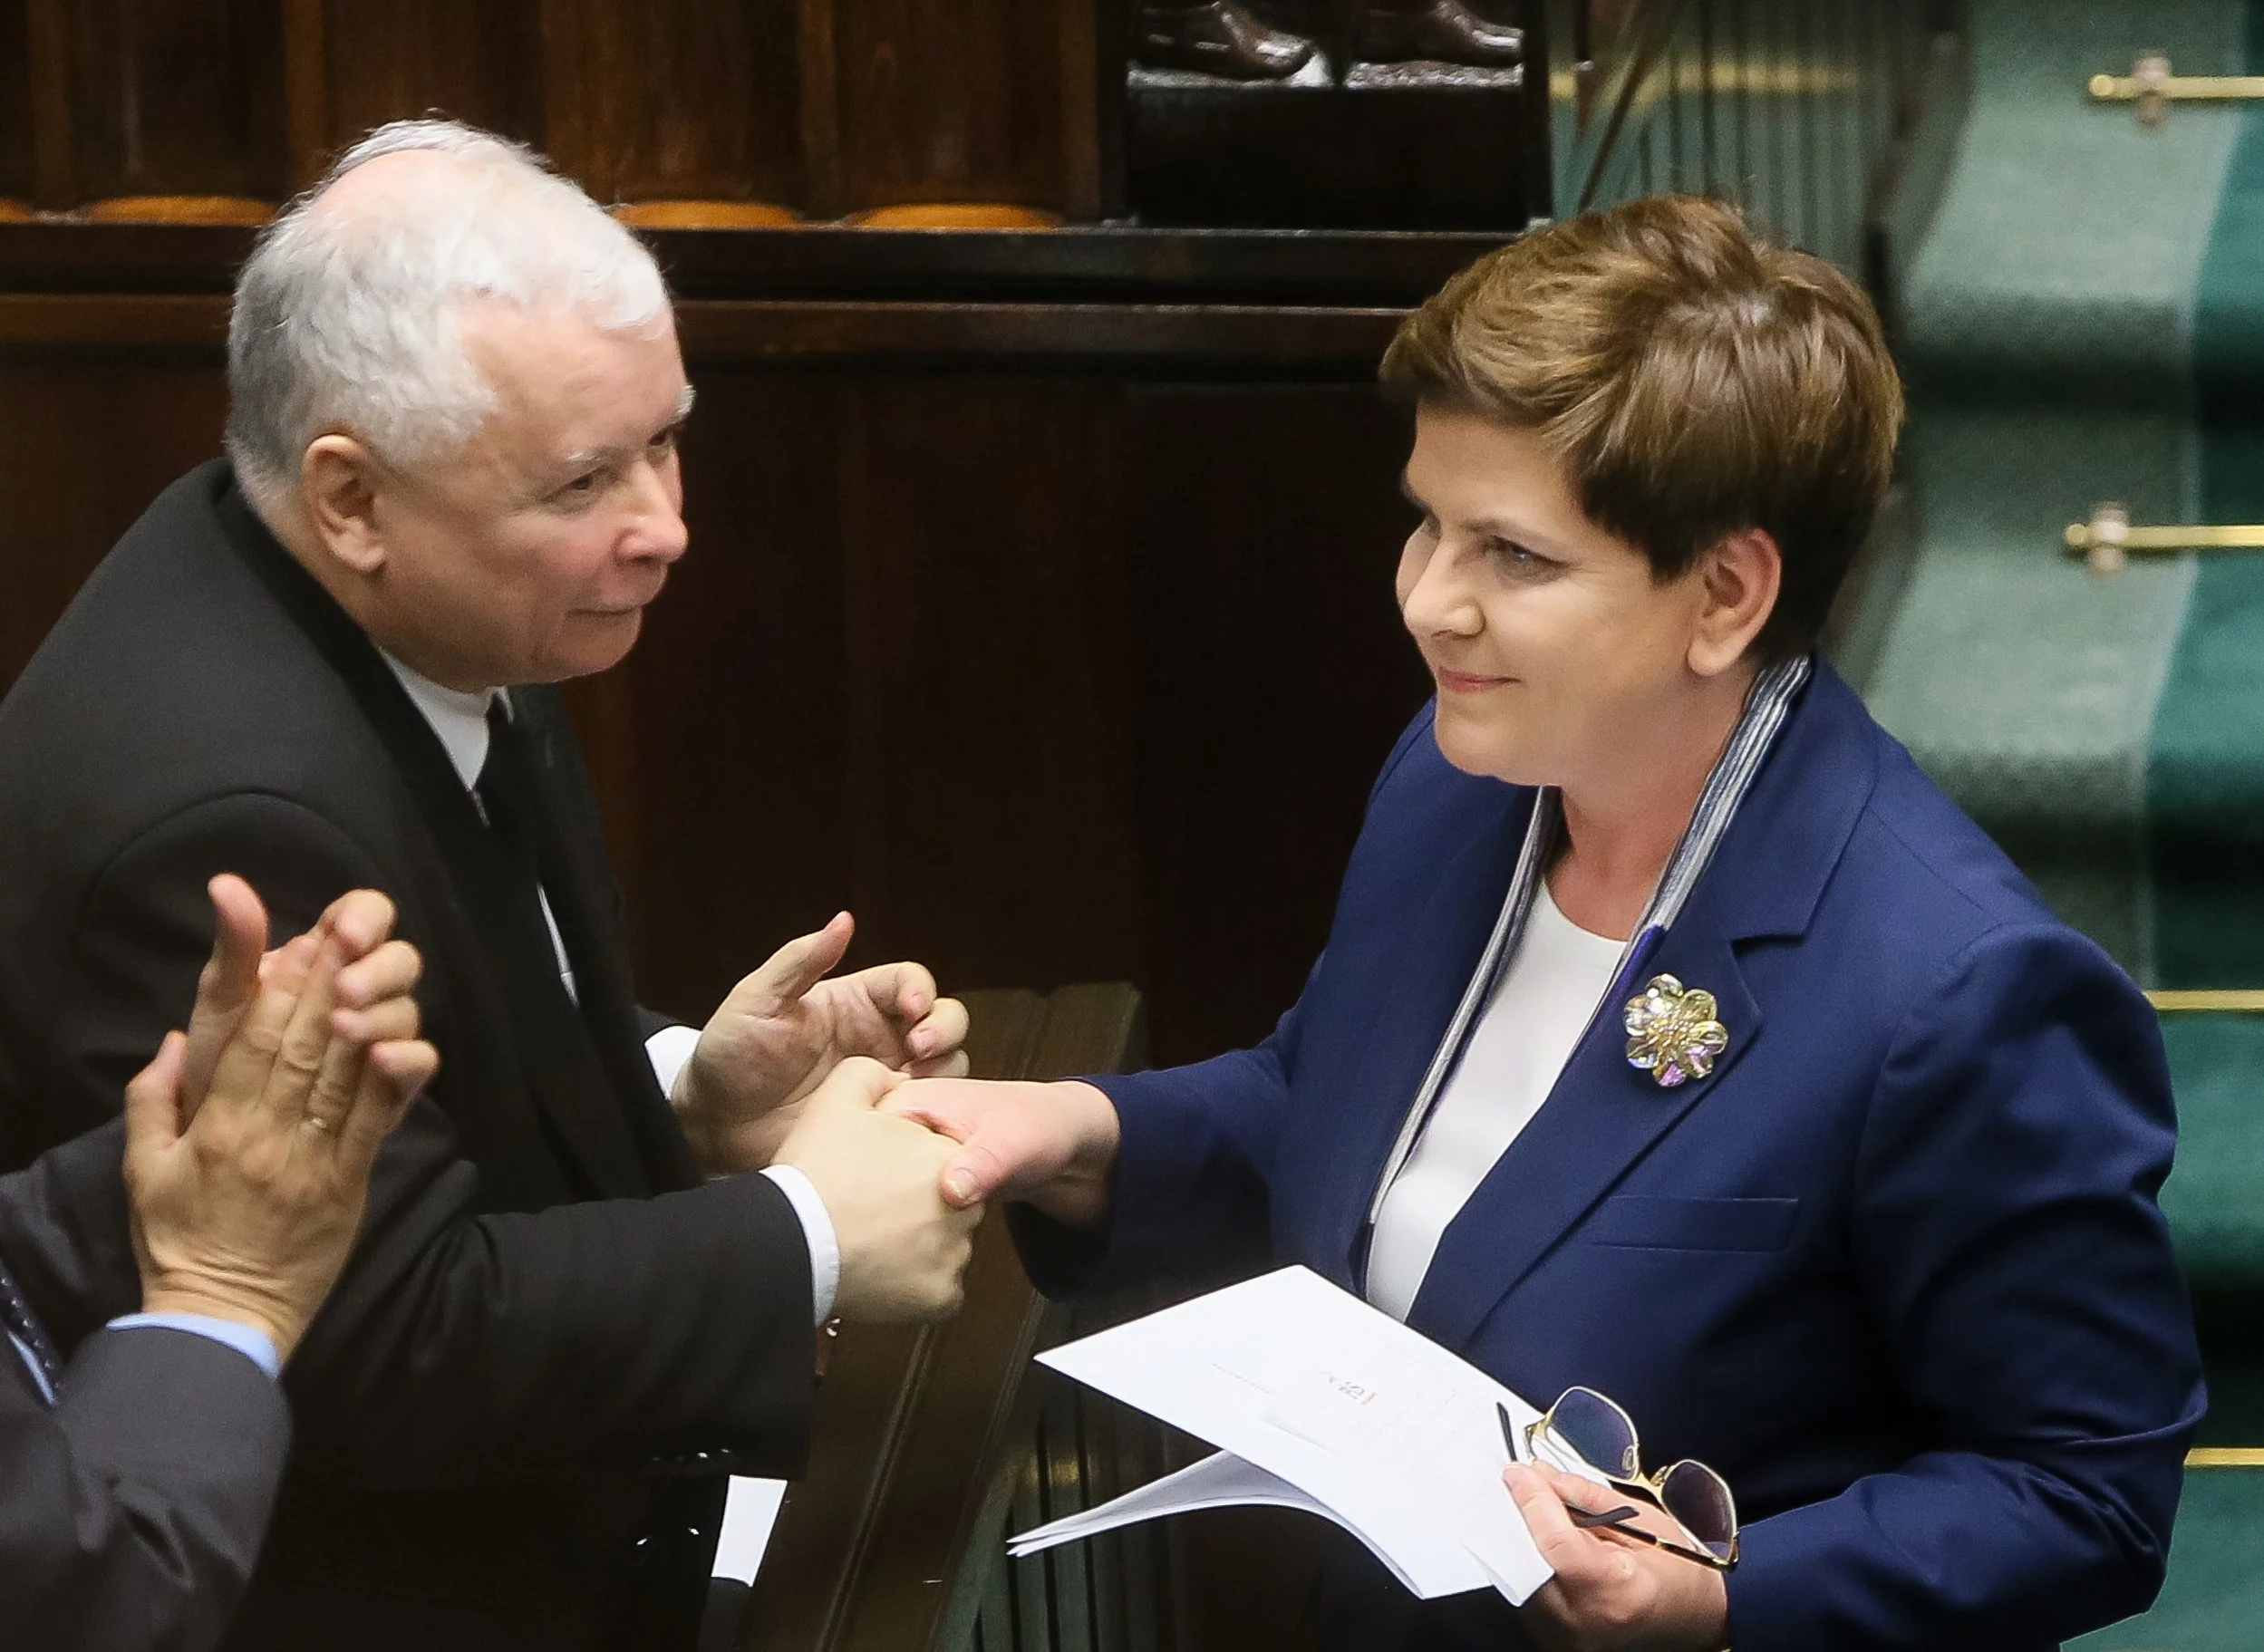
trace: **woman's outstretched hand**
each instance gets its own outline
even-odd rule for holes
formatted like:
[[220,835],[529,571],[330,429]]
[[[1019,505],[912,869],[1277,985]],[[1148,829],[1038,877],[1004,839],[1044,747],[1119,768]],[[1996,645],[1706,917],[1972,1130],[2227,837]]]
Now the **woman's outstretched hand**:
[[935,1077],[902,1083],[882,1102],[883,1110],[913,1118],[960,1145],[940,1173],[943,1198],[960,1209],[995,1200],[1025,1201],[1055,1220],[1074,1227],[1096,1227],[1106,1215],[1120,1132],[1116,1109],[1104,1092],[1085,1082],[1007,1082]]
[[[1539,1465],[1511,1464],[1503,1479],[1554,1576],[1519,1611],[1531,1638],[1550,1652],[1720,1652],[1729,1640],[1727,1591],[1721,1571],[1601,1528],[1582,1529],[1569,1517],[1567,1505],[1600,1514],[1635,1501],[1608,1486]],[[1669,1517],[1640,1502],[1637,1523],[1679,1543],[1691,1541]]]

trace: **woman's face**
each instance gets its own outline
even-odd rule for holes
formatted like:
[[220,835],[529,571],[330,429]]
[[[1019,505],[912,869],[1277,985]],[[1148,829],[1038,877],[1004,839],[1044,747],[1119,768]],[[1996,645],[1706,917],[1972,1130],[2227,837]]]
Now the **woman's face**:
[[1404,486],[1422,518],[1402,552],[1395,587],[1404,620],[1437,685],[1437,741],[1456,768],[1521,784],[1578,787],[1589,778],[1633,762],[1683,724],[1679,713],[1706,672],[1693,670],[1693,654],[1705,655],[1706,580],[1698,571],[1659,584],[1642,553],[1589,521],[1572,494],[1563,469],[1534,432],[1471,414],[1422,406]]

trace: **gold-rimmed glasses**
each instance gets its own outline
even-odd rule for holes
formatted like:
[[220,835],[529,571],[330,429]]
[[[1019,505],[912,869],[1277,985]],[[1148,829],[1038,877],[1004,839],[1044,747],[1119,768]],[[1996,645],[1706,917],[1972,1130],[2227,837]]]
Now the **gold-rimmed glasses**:
[[1659,1508],[1693,1539],[1692,1546],[1678,1543],[1631,1523],[1639,1512],[1629,1507],[1598,1513],[1574,1509],[1569,1512],[1575,1523],[1589,1528],[1607,1527],[1635,1540],[1725,1571],[1736,1566],[1739,1551],[1737,1517],[1730,1487],[1715,1470],[1693,1460],[1679,1461],[1657,1474],[1645,1474],[1640,1468],[1639,1439],[1632,1420],[1614,1401],[1591,1388],[1569,1387],[1545,1413],[1524,1429],[1524,1441],[1533,1458],[1562,1472],[1597,1477]]

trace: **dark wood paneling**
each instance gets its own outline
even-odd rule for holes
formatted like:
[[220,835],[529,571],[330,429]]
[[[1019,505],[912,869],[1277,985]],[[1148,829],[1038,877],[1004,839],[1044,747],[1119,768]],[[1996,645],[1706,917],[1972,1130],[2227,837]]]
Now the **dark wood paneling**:
[[1324,939],[1336,888],[1369,786],[1395,736],[1428,692],[1428,681],[1398,622],[1390,579],[1410,520],[1396,485],[1408,441],[1401,417],[1365,385],[1153,386],[1135,391],[1127,458],[1136,481],[1128,498],[1140,622],[1141,814],[1150,889],[1148,990],[1159,1062],[1195,1059],[1261,1038],[1295,997]]
[[830,12],[838,116],[840,206],[849,209],[913,201],[987,200],[1069,210],[1098,198],[1098,150],[1092,134],[1069,131],[1069,121],[1091,119],[1098,71],[1091,21],[1068,22],[1076,8],[1057,0],[995,0],[986,6],[939,5],[933,0],[834,0]]
[[919,947],[946,979],[975,986],[1129,976],[1138,971],[1139,892],[1133,813],[1132,704],[1123,565],[1118,391],[1108,383],[895,379],[857,383],[842,410],[838,510],[850,619],[846,738],[851,759],[850,831],[859,848],[857,899],[879,936]]
[[[678,294],[692,299],[807,299],[823,302],[1127,304],[1148,306],[1215,304],[1291,310],[1410,306],[1503,238],[1499,235],[1183,230],[1111,226],[963,234],[814,227],[731,231],[666,229],[645,232]],[[250,229],[221,225],[117,225],[51,223],[0,224],[0,291],[227,292],[252,243]]]
[[627,6],[612,0],[540,0],[547,148],[561,167],[602,199],[695,198],[795,201],[801,192],[794,10],[789,0],[651,0]]
[[834,497],[833,389],[820,382],[708,372],[693,364],[701,399],[683,446],[692,551],[675,570],[627,667],[637,707],[634,772],[613,778],[609,830],[620,839],[622,807],[633,801],[642,826],[623,866],[640,940],[641,985],[648,1001],[698,1015],[773,945],[823,923],[854,895],[845,806],[848,755],[843,737],[846,620]]
[[29,26],[24,0],[0,0],[0,198],[28,201],[36,191],[29,66]]
[[279,0],[72,0],[63,10],[68,34],[70,170],[75,201],[152,194],[242,196],[276,200],[290,190],[284,130],[282,27]]
[[218,454],[226,401],[219,374],[208,358],[171,362],[144,353],[51,352],[37,356],[0,353],[0,690],[12,681],[94,564],[162,488],[194,464]]
[[543,140],[537,29],[530,0],[319,0],[323,103],[320,141],[325,150],[343,150],[380,123],[438,111],[538,145]]

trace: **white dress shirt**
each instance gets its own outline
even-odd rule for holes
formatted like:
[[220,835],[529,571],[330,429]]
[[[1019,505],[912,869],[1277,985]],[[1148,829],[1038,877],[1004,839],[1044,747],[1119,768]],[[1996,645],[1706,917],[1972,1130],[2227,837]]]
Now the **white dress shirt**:
[[[493,689],[476,693],[448,689],[380,651],[411,700],[431,725],[467,790],[474,792],[488,757],[490,733],[487,719],[490,706],[500,699],[508,716],[512,714],[508,692]],[[815,1319],[821,1326],[831,1317],[838,1288],[840,1259],[837,1232],[818,1193],[804,1174],[790,1165],[773,1165],[761,1172],[785,1193],[802,1226],[810,1260]],[[669,1094],[699,1039],[699,1029],[673,1025],[656,1033],[645,1042],[647,1053],[663,1094]],[[549,930],[564,988],[578,1005],[578,993],[569,959],[546,892],[538,888],[538,898]]]
[[1558,911],[1543,877],[1515,955],[1503,974],[1447,1079],[1418,1142],[1383,1198],[1371,1238],[1365,1284],[1370,1304],[1404,1320],[1413,1305],[1444,1232],[1494,1166],[1542,1106],[1612,981],[1625,942],[1581,929]]

